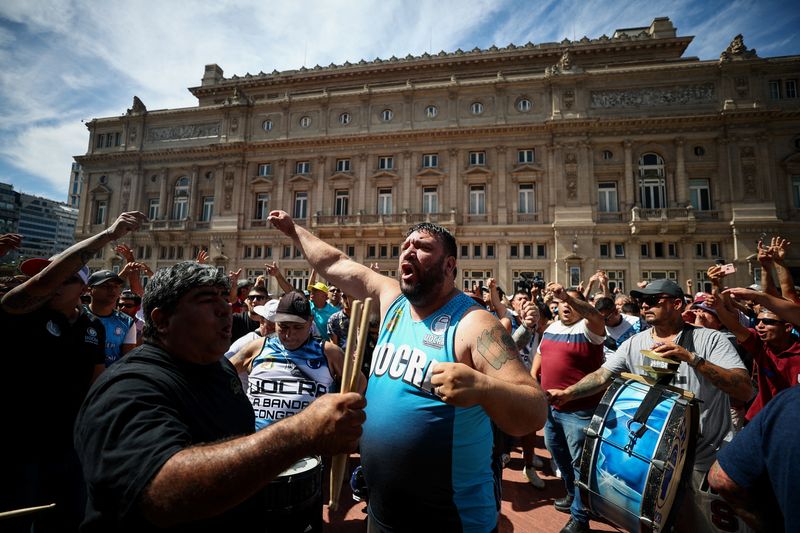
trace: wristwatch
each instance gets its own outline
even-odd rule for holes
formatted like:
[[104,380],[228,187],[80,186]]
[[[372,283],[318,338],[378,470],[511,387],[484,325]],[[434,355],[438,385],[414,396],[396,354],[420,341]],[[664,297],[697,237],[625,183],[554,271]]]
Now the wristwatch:
[[696,352],[691,352],[692,357],[693,356],[692,360],[687,362],[688,365],[694,369],[695,369],[700,365],[705,362],[705,357],[704,359],[701,355],[700,357]]

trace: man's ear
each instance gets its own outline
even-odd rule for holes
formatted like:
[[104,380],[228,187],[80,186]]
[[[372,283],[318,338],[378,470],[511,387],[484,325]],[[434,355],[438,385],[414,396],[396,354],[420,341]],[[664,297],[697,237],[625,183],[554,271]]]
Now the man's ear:
[[[448,256],[445,261],[445,270],[447,274],[454,273],[456,266],[456,258],[452,256]],[[455,275],[452,276],[455,277]]]
[[169,323],[169,316],[162,308],[156,308],[151,311],[150,315],[151,319],[157,330],[160,334],[165,332],[168,327]]

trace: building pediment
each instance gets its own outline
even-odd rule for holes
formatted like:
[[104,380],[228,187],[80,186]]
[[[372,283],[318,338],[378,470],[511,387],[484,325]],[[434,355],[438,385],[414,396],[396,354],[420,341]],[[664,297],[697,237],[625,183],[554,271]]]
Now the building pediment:
[[516,165],[511,171],[510,174],[513,176],[518,176],[524,174],[542,174],[544,171],[540,164],[536,163],[527,163],[525,164]]
[[296,186],[297,185],[311,185],[313,181],[309,175],[305,174],[295,174],[289,178],[287,182],[292,185]]
[[467,169],[464,174],[470,177],[487,177],[492,174],[490,170],[483,166],[472,166]]
[[383,181],[390,180],[393,182],[398,182],[400,177],[398,174],[384,170],[381,170],[370,176],[370,180],[376,181],[380,180]]
[[273,178],[270,176],[255,176],[250,179],[250,185],[269,185],[271,186],[273,182]]
[[92,189],[91,189],[90,193],[94,195],[104,195],[102,194],[108,195],[112,193],[112,191],[110,188],[103,184],[98,184],[97,186]]
[[446,176],[443,172],[435,168],[426,168],[418,172],[416,176],[418,180],[426,178],[442,179]]
[[337,172],[328,178],[328,181],[340,187],[345,186],[352,186],[355,180],[354,176],[352,174],[343,172]]

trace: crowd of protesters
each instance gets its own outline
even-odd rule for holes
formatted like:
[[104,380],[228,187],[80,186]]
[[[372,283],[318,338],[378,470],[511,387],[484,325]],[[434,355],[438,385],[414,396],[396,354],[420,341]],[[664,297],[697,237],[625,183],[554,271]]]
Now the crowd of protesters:
[[[294,289],[274,262],[256,280],[242,279],[241,268],[226,275],[207,263],[208,255],[154,272],[122,242],[147,219],[139,212],[123,213],[108,229],[50,258],[26,259],[17,275],[1,279],[0,329],[5,339],[0,395],[7,436],[2,442],[0,505],[2,531],[82,531],[222,531],[255,526],[266,531],[322,531],[321,490],[314,504],[291,517],[265,514],[276,492],[289,490],[279,477],[310,458],[360,451],[362,464],[354,497],[368,498],[366,531],[408,530],[416,525],[443,531],[497,531],[501,475],[515,446],[523,452],[523,473],[534,489],[544,489],[545,454],[536,455],[537,432],[542,429],[550,470],[561,478],[565,494],[553,506],[570,516],[561,532],[586,532],[592,515],[577,486],[586,428],[607,387],[620,372],[641,373],[648,349],[679,364],[671,385],[692,392],[699,401],[700,429],[686,491],[676,510],[676,531],[711,531],[716,525],[703,504],[711,486],[752,529],[770,531],[800,528],[800,513],[791,495],[800,488],[799,448],[792,437],[800,417],[800,299],[785,259],[791,243],[779,237],[757,244],[762,283],[746,288],[726,286],[727,270],[717,263],[708,267],[711,292],[693,292],[691,281],[683,288],[670,279],[641,282],[629,292],[609,288],[609,277],[601,270],[575,288],[537,278],[517,280],[508,295],[491,277],[464,291],[457,289],[456,241],[446,229],[428,223],[412,226],[402,244],[396,280],[380,274],[376,266],[359,264],[295,224],[285,212],[271,212],[269,221],[299,247],[314,273],[303,291]],[[353,300],[369,297],[377,302],[356,393],[339,394]],[[126,261],[122,270],[90,272],[85,263],[109,245]],[[0,235],[0,256],[20,246],[24,235]]]

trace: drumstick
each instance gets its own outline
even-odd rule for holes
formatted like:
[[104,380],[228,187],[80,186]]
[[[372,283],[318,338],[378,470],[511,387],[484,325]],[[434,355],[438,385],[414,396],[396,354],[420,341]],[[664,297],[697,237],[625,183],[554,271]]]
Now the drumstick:
[[[348,331],[348,335],[344,352],[344,359],[341,379],[340,392],[344,393],[351,392],[351,385],[353,369],[358,369],[353,360],[353,352],[357,349],[358,341],[356,331],[362,312],[362,301],[356,300],[351,304],[350,321]],[[338,454],[333,457],[330,472],[330,493],[329,508],[333,511],[337,510],[340,491],[343,481],[347,458],[347,454]]]
[[356,390],[357,378],[362,365],[364,352],[366,347],[368,329],[372,304],[372,298],[366,298],[364,302],[357,338],[356,350],[354,355],[353,370],[351,373],[348,389],[348,393]]
[[56,503],[51,503],[51,504],[13,510],[2,512],[0,512],[0,518],[7,518],[11,517],[24,515],[54,508],[56,507]]

